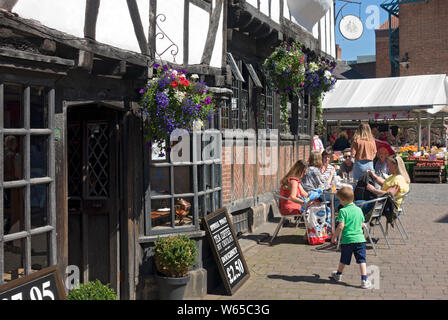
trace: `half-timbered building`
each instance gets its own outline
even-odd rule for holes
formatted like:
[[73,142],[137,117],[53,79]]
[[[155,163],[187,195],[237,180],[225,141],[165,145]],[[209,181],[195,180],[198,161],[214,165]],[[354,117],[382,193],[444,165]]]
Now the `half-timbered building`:
[[[156,299],[158,289],[154,277],[153,246],[158,237],[181,233],[195,239],[199,250],[187,290],[187,297],[199,297],[219,284],[219,275],[201,223],[204,216],[224,206],[231,213],[236,231],[242,234],[251,232],[272,216],[273,208],[272,190],[278,189],[280,178],[296,160],[306,158],[310,151],[314,119],[313,110],[306,95],[290,99],[288,126],[284,126],[280,117],[279,98],[263,74],[262,63],[282,40],[299,40],[309,56],[332,60],[335,56],[334,27],[334,5],[332,0],[305,0],[300,2],[288,0],[133,0],[110,1],[89,0],[0,0],[0,141],[3,146],[0,150],[0,284],[56,264],[64,275],[69,264],[79,267],[81,283],[97,279],[112,285],[122,299]],[[139,91],[153,74],[154,61],[169,64],[200,76],[214,94],[217,112],[205,127],[218,129],[222,134],[222,154],[211,161],[192,156],[189,161],[178,164],[148,148],[142,131],[142,120],[138,113]],[[270,142],[265,154],[277,157],[279,170],[261,174],[263,166],[258,156],[255,162],[249,159],[248,141],[242,141],[243,152],[223,135],[226,129],[280,130],[280,135]],[[192,204],[189,213],[181,222],[174,209],[180,198]],[[192,139],[193,145],[204,148],[202,140]],[[277,143],[279,147],[277,154],[273,148]]]

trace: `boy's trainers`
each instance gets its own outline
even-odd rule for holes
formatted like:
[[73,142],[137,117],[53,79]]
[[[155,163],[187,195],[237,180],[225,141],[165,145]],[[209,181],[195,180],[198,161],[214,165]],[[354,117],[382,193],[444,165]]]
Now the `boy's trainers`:
[[372,286],[370,280],[362,280],[361,288],[362,287],[364,289],[371,289]]
[[338,271],[334,271],[332,272],[330,277],[334,280],[338,282],[340,282],[342,279],[342,274],[338,275],[337,272]]

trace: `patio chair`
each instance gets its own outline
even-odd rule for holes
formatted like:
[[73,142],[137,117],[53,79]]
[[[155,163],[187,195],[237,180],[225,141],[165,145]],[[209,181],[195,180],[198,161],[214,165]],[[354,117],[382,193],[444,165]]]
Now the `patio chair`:
[[[405,227],[401,220],[400,216],[405,214],[403,205],[406,199],[409,194],[409,190],[407,193],[394,197],[395,200],[402,199],[403,199],[399,210],[398,209],[397,218],[398,223],[396,225],[399,232],[404,243],[406,243],[406,240],[409,240],[410,238]],[[387,223],[386,226],[386,233],[388,233],[388,229],[389,223]],[[407,236],[405,240],[403,233]]]
[[[271,244],[278,234],[285,221],[288,217],[295,217],[297,218],[295,227],[297,227],[301,221],[302,222],[305,223],[305,217],[306,211],[303,213],[288,215],[283,215],[280,211],[281,217],[281,218],[276,228],[274,233],[269,242]],[[280,195],[278,191],[273,191],[274,198],[276,202],[277,207],[280,208],[280,199],[289,200],[291,199],[281,196]]]
[[369,226],[371,226],[372,231],[374,227],[379,226],[382,232],[388,246],[391,250],[389,239],[387,235],[381,222],[381,217],[382,219],[384,209],[387,201],[387,197],[382,197],[363,202],[356,205],[361,208],[365,205],[372,203],[375,203],[371,210],[366,216],[370,217],[365,221],[363,226],[368,236],[370,242],[373,246],[376,255],[376,249],[372,240],[370,234]]
[[[280,230],[284,224],[285,220],[289,217],[294,217],[297,219],[296,222],[295,227],[298,227],[300,223],[301,223],[305,224],[305,220],[307,212],[307,207],[306,209],[303,213],[288,215],[283,215],[280,211],[281,217],[281,218],[275,230],[273,235],[269,241],[270,245],[271,244],[278,234]],[[278,191],[273,191],[274,198],[276,202],[277,207],[280,208],[280,199],[288,200],[292,199],[281,196],[280,195]],[[329,201],[325,202],[321,202],[323,203],[327,205],[328,205]]]

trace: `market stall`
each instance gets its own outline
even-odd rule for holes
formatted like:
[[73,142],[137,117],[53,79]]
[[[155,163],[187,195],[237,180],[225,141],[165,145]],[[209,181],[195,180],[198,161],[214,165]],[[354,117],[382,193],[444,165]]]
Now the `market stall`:
[[406,166],[407,171],[413,182],[422,183],[426,182],[429,183],[442,183],[446,182],[448,172],[447,147],[438,148],[434,146],[431,149],[427,148],[422,148],[419,152],[417,145],[412,145],[414,146],[401,147],[398,153],[398,155],[402,157]]
[[395,146],[403,146],[407,143],[415,143],[419,148],[423,145],[432,146],[432,143],[446,146],[446,134],[445,115],[448,111],[448,80],[445,74],[439,75],[427,75],[387,78],[360,79],[354,80],[339,80],[333,89],[326,94],[323,100],[323,118],[327,125],[327,133],[335,135],[334,127],[344,128],[344,122],[347,128],[355,127],[358,121],[367,121],[390,127],[384,131],[388,133],[390,128],[395,126],[398,130],[399,134],[390,138],[394,139],[397,135],[414,141],[397,142]]

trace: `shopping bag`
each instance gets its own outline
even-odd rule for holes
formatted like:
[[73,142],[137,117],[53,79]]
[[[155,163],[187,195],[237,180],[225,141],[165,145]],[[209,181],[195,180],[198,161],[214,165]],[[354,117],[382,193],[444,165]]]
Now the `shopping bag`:
[[307,214],[305,221],[306,226],[307,230],[308,243],[311,245],[323,244],[328,237],[327,229],[329,224],[328,213],[327,208],[324,204],[318,203],[314,203],[308,207]]

